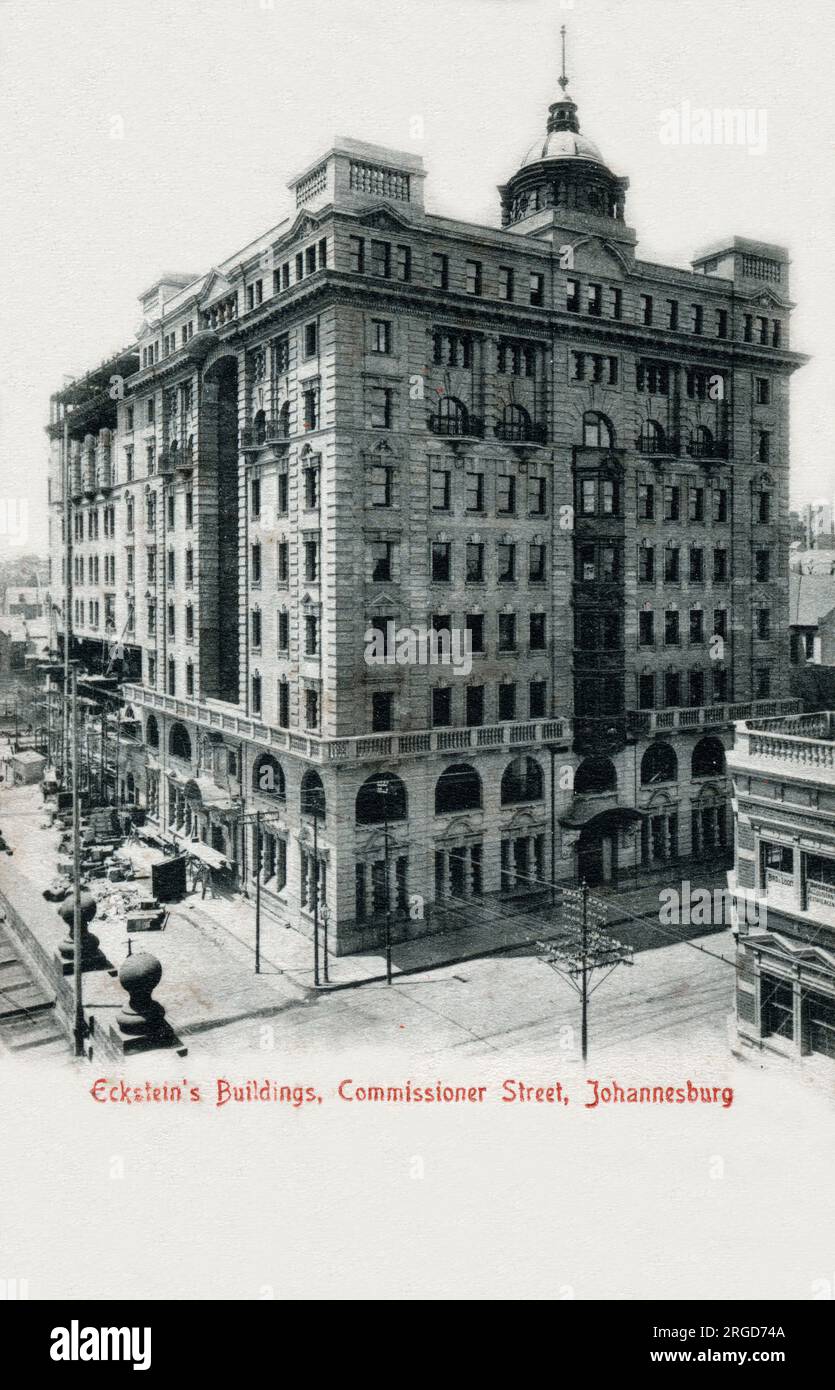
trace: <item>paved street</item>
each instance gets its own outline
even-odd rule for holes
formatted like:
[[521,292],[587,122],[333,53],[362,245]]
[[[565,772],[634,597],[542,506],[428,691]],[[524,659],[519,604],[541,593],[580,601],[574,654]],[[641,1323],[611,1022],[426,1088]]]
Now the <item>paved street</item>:
[[[578,1049],[579,1003],[570,985],[535,957],[530,941],[556,931],[556,920],[543,913],[461,928],[461,932],[395,947],[395,983],[389,988],[380,979],[385,964],[380,952],[330,961],[332,993],[316,993],[312,987],[312,943],[302,935],[265,915],[262,924],[262,975],[254,975],[254,911],[251,902],[193,897],[173,907],[165,932],[134,938],[134,949],[152,950],[164,964],[164,979],[157,993],[179,1035],[193,1054],[241,1055],[271,1048],[337,1054],[347,1048],[382,1047],[395,1056],[436,1058],[467,1057],[540,1058],[553,1050],[570,1063]],[[619,967],[592,998],[591,1051],[608,1056],[682,1044],[702,1056],[728,1057],[726,1022],[733,1000],[732,942],[728,933],[716,932],[687,943],[654,948],[661,939],[651,922],[633,921],[615,932],[636,944],[635,965]],[[11,862],[40,892],[53,874],[59,833],[45,826],[40,790],[24,788],[4,791],[0,797],[0,823],[15,852]],[[118,966],[126,952],[124,923],[110,918],[104,901],[93,926],[109,959]],[[657,889],[617,896],[611,912],[650,912],[657,899]],[[113,1008],[101,975],[86,978],[87,999],[102,993],[101,1010]],[[429,970],[429,962],[458,957],[456,963]]]

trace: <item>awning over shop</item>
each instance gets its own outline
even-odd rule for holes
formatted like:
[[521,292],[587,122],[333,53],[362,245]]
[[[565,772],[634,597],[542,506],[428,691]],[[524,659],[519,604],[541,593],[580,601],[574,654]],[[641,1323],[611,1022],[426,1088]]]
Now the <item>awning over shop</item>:
[[179,847],[188,857],[198,859],[212,870],[220,870],[232,867],[231,861],[220,852],[215,850],[198,840],[181,842]]
[[208,778],[199,777],[186,780],[183,785],[183,793],[190,802],[202,804],[204,807],[219,810],[231,810],[233,806],[229,793],[223,788],[219,787]]
[[568,828],[581,829],[591,822],[599,819],[601,829],[615,829],[629,823],[642,820],[643,814],[634,808],[618,806],[616,802],[616,793],[609,797],[593,796],[577,796],[564,816],[560,817],[560,824]]

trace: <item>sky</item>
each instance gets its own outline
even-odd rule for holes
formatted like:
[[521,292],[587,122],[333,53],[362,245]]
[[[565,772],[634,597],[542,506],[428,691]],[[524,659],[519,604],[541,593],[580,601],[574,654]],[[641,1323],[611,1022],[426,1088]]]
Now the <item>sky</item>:
[[[2,278],[0,402],[0,554],[46,546],[46,422],[50,392],[134,339],[140,318],[137,296],[165,271],[203,271],[294,211],[286,184],[341,134],[419,153],[426,164],[428,210],[498,226],[497,184],[505,182],[544,127],[548,106],[559,94],[559,26],[567,25],[570,87],[584,132],[598,144],[611,168],[630,177],[626,221],[637,230],[641,258],[687,267],[697,248],[733,233],[787,245],[791,250],[792,346],[814,358],[792,381],[792,505],[835,496],[832,248],[835,242],[832,172],[835,120],[830,81],[835,45],[835,9],[825,0],[791,6],[777,0],[329,0],[0,0],[0,117],[6,138],[0,155]],[[751,111],[753,139],[747,144],[665,144],[666,113],[706,109]]]

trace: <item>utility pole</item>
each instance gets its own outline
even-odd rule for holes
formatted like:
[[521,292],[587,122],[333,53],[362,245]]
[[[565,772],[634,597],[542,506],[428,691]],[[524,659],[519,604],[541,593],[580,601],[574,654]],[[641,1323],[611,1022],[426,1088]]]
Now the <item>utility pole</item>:
[[78,738],[77,670],[73,665],[71,673],[71,712],[73,769],[72,778],[72,823],[74,896],[73,927],[74,942],[73,963],[75,1007],[75,1056],[83,1056],[85,1031],[82,992],[82,950],[80,890],[80,821],[78,759],[79,753]]
[[384,843],[385,937],[386,982],[389,987],[392,983],[391,932],[391,897],[389,875],[389,833],[388,810],[388,796],[389,782],[384,780],[378,783],[378,789],[382,790],[384,806]]
[[[580,890],[564,888],[562,898],[563,923],[567,934],[554,942],[537,942],[540,960],[566,979],[579,996],[581,1003],[581,1049],[583,1064],[588,1060],[588,1022],[590,997],[619,964],[633,965],[633,949],[610,936],[606,926],[607,908],[603,901],[589,897],[588,885],[584,879]],[[592,977],[597,969],[605,969],[605,974],[592,986]]]
[[261,864],[262,856],[261,833],[261,813],[258,809],[255,814],[255,867],[256,887],[255,918],[255,974],[260,973],[260,942],[261,920]]
[[63,456],[63,467],[65,551],[64,645],[64,667],[62,739],[62,781],[66,789],[67,771],[69,760],[70,724],[69,696],[70,692],[70,654],[72,642],[72,620],[73,586],[72,572],[73,558],[73,545],[71,531],[72,516],[70,498],[70,466],[69,427],[66,401],[64,407]]
[[318,822],[317,807],[314,801],[313,828],[313,885],[314,927],[314,986],[320,986],[319,951],[319,874],[318,851]]

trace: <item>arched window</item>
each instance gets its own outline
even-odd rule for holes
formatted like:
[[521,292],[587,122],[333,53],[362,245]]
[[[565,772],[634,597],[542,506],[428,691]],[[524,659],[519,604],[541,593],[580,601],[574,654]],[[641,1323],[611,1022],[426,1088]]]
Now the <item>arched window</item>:
[[301,783],[300,802],[300,809],[302,816],[310,816],[318,820],[324,819],[326,815],[326,801],[324,787],[320,775],[314,770],[309,770],[304,776]]
[[439,815],[481,808],[481,782],[478,774],[472,766],[467,764],[459,764],[447,768],[438,779],[435,790],[435,814]]
[[504,408],[495,432],[498,438],[511,442],[523,442],[531,439],[532,433],[532,425],[530,415],[525,408],[517,404],[508,404]]
[[704,737],[694,747],[691,760],[691,774],[693,778],[724,775],[725,771],[725,748],[719,739],[715,737]]
[[265,442],[266,436],[266,415],[263,409],[255,414],[253,421],[253,430],[255,442],[261,444]]
[[501,805],[512,805],[524,802],[543,800],[543,775],[539,763],[531,757],[520,756],[509,763],[504,772],[501,783]]
[[466,407],[459,399],[449,396],[442,396],[439,401],[435,419],[437,433],[447,435],[467,435],[469,427],[469,415]]
[[646,454],[656,454],[664,452],[667,446],[665,432],[660,423],[654,420],[647,420],[643,423],[637,446],[639,451]]
[[159,731],[157,719],[152,713],[147,719],[145,736],[146,738],[146,743],[149,748],[159,749]]
[[614,765],[610,759],[592,757],[584,760],[576,770],[574,781],[574,794],[597,794],[617,790],[617,777]]
[[191,761],[191,741],[187,731],[180,722],[172,724],[169,735],[169,753],[173,756],[187,761]]
[[405,785],[400,778],[391,773],[386,772],[368,778],[362,785],[357,794],[355,811],[357,824],[375,825],[393,821],[401,821],[407,819],[407,797]]
[[253,765],[252,780],[252,787],[253,791],[284,801],[286,796],[286,789],[284,772],[277,760],[270,754],[266,753],[259,756]]
[[655,743],[649,747],[642,759],[641,766],[641,784],[645,786],[662,782],[675,781],[677,777],[677,760],[675,752],[669,744],[663,743]]
[[712,432],[705,425],[700,425],[692,431],[688,448],[688,452],[692,457],[705,458],[713,457],[715,453],[715,446]]
[[611,424],[607,417],[596,411],[586,411],[583,417],[583,443],[585,447],[595,448],[610,449],[614,447],[614,432]]

